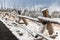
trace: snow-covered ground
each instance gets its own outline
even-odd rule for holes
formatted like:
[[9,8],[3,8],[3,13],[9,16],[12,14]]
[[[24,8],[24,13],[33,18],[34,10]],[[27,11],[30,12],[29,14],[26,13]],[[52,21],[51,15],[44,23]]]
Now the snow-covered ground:
[[[2,18],[2,15],[0,19],[5,23],[5,25],[7,25],[7,26],[10,30],[19,40],[34,40],[35,38],[33,36],[36,36],[37,33],[41,33],[42,28],[44,27],[41,23],[33,22],[33,21],[26,19],[28,23],[27,27],[25,24],[19,24],[15,22],[15,19],[12,18],[10,18],[6,16],[6,17]],[[59,36],[60,37],[60,33],[59,32],[60,32],[60,25],[57,24],[52,24],[54,29],[54,34],[56,34],[57,31],[58,36],[55,39],[52,40],[60,40]],[[46,36],[50,36],[48,35],[48,31],[47,30],[45,30],[44,35],[46,35]],[[8,18],[8,20],[5,20],[5,18]],[[55,18],[54,20],[56,20]],[[58,20],[60,22],[60,21]],[[32,35],[34,35],[32,36]],[[17,18],[16,18],[17,19]]]
[[51,24],[53,25],[54,33],[57,34],[58,34],[56,38],[54,39],[56,40],[60,40],[60,25],[56,24]]
[[[31,34],[36,35],[36,33],[41,32],[39,31],[40,29],[39,25],[38,25],[35,23],[29,20],[26,21],[28,21],[28,25],[26,26],[25,24],[15,25],[16,24],[15,22],[12,18],[12,21],[10,17],[9,19],[7,16],[3,18],[1,16],[1,19],[4,23],[5,21],[5,23],[7,26],[12,32],[19,40],[34,40],[34,37],[30,34],[33,33]],[[8,20],[5,20],[5,18],[8,18]],[[31,33],[27,32],[28,31],[32,32]],[[21,32],[23,35],[21,37]],[[15,23],[15,24],[13,24],[11,23]],[[28,30],[26,30],[26,29],[27,29]]]

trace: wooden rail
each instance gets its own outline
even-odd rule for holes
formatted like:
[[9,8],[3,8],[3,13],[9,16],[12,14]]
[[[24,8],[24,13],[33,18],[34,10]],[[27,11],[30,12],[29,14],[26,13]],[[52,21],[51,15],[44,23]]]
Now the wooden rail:
[[54,20],[54,18],[50,18],[44,17],[39,16],[38,18],[34,18],[26,16],[18,15],[18,17],[21,17],[27,19],[34,21],[40,22],[38,21],[40,20],[47,21],[53,23],[60,24],[60,22],[58,20]]

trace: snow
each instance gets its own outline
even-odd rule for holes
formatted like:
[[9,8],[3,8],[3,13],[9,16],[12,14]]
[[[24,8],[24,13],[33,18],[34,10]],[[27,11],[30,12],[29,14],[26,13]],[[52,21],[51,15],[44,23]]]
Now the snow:
[[23,17],[27,19],[29,19],[35,21],[40,21],[36,18],[34,18],[26,16],[18,15],[18,17]]
[[44,11],[48,9],[46,8],[45,8],[40,11]]
[[[7,28],[9,28],[10,31],[20,40],[34,40],[35,38],[33,36],[36,36],[37,34],[43,35],[43,34],[41,34],[41,31],[43,29],[44,26],[41,23],[35,22],[34,21],[30,21],[34,19],[35,21],[38,21],[38,19],[36,18],[27,17],[27,16],[21,16],[21,17],[24,17],[27,18],[26,20],[27,20],[28,24],[27,26],[25,24],[19,24],[15,22],[15,19],[18,19],[18,18],[15,18],[15,19],[12,18],[9,18],[7,15],[6,17],[2,18],[2,15],[0,19],[7,26]],[[59,33],[60,32],[60,27],[59,27],[60,25],[52,24],[54,29],[54,34],[56,34],[56,32],[58,32],[58,36],[54,40],[60,40],[59,36],[60,37],[60,33]],[[59,18],[57,19],[57,18],[55,18],[53,19],[53,18],[44,18],[44,17],[39,17],[41,19],[45,20],[45,21],[47,20],[48,21],[48,20],[53,22],[57,22],[60,23],[59,19],[60,20]],[[48,38],[49,35],[47,29],[45,28],[44,37],[48,39],[49,37]],[[20,33],[23,33],[23,36],[20,35]],[[5,20],[5,18],[8,18],[8,20]],[[28,20],[28,18],[30,18],[31,20]],[[12,23],[15,23],[15,24],[12,24]],[[15,24],[17,24],[16,26]],[[33,35],[33,36],[32,35]]]
[[[36,32],[40,31],[38,30],[39,28],[40,27],[36,24],[30,21],[28,25],[26,26],[25,24],[21,25],[19,25],[13,26],[15,25],[11,24],[15,22],[9,18],[8,20],[5,20],[6,17],[0,20],[4,21],[2,22],[5,23],[5,26],[6,24],[9,29],[10,30],[11,30],[14,35],[20,40],[34,40],[34,37],[30,36],[32,35],[30,34],[25,30],[26,29],[29,31],[34,32],[32,34],[36,35]],[[23,36],[18,35],[21,33],[23,33]],[[26,28],[24,29],[22,28]],[[20,32],[17,32],[18,31]]]
[[54,34],[58,33],[58,36],[54,39],[56,40],[60,40],[60,25],[56,24],[51,24],[53,25],[54,33]]
[[52,18],[40,17],[39,15],[38,19],[44,20],[44,21],[55,22],[60,24],[60,18]]

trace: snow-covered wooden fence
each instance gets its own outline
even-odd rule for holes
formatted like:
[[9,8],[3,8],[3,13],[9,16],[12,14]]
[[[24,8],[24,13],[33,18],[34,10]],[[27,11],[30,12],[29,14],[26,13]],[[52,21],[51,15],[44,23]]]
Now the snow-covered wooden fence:
[[[27,19],[34,21],[39,22],[39,20],[41,20],[53,23],[60,24],[60,20],[56,18],[51,18],[43,17],[39,16],[38,18],[34,18],[26,16],[18,15],[18,17],[21,17]],[[59,21],[58,22],[58,20],[59,20]]]
[[[25,19],[27,19],[41,23],[40,20],[44,21],[44,22],[55,23],[55,24],[60,24],[60,21],[58,21],[59,19],[55,19],[55,18],[40,17],[40,16],[37,18],[28,17],[28,16],[17,15],[18,17],[21,17]],[[39,34],[41,36],[49,40],[50,39],[50,37],[48,37],[42,34]],[[37,33],[38,34],[38,33]],[[52,40],[52,39],[51,39]]]
[[[53,23],[60,24],[60,21],[56,20],[53,18],[42,17],[34,18],[26,16],[18,15],[17,16],[17,17],[25,19],[28,19],[34,21],[41,23],[40,20],[47,22]],[[38,35],[43,37],[44,38],[48,40],[52,40],[53,39],[49,37],[44,35],[41,33],[37,33]],[[35,35],[31,34],[31,31],[28,31],[27,27],[26,29],[29,33],[34,36]],[[24,20],[23,19],[23,21],[24,21]],[[26,21],[26,23],[27,23],[27,22]],[[17,22],[17,24],[18,24],[18,23]]]

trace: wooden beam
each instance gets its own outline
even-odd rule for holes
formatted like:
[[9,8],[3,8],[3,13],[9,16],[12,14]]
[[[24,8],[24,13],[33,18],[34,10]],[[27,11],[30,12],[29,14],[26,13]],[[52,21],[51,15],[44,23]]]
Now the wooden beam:
[[55,19],[54,21],[54,18],[50,18],[44,17],[39,16],[38,18],[34,18],[26,16],[18,15],[18,17],[21,17],[27,19],[34,21],[40,22],[39,21],[39,20],[46,21],[53,23],[60,24],[60,22],[57,20]]
[[41,20],[53,23],[60,24],[60,19],[55,18],[57,19],[52,18],[42,17],[41,17],[39,15],[38,19]]
[[16,15],[19,17],[25,18],[33,21],[40,21],[36,18],[28,17],[28,16]]
[[47,40],[54,40],[48,36],[45,35],[41,33],[38,33],[39,36],[45,38]]

